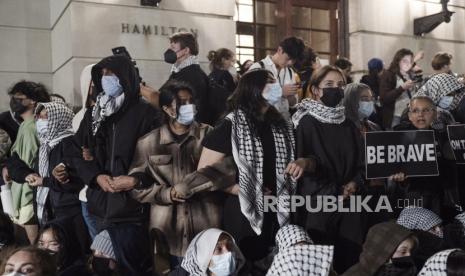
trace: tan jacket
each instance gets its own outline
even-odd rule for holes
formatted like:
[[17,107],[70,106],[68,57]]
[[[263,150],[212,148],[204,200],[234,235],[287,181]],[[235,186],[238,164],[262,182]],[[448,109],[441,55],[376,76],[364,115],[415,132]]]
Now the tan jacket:
[[[158,239],[169,246],[169,254],[183,257],[190,242],[196,234],[208,228],[214,227],[219,228],[221,220],[223,192],[214,192],[228,181],[229,186],[234,180],[234,176],[229,177],[226,182],[224,176],[221,183],[209,181],[205,175],[198,174],[196,170],[202,149],[201,143],[204,137],[212,128],[207,125],[194,123],[187,137],[179,144],[175,141],[166,124],[142,137],[138,142],[129,174],[144,172],[154,178],[156,182],[149,188],[138,190],[134,190],[130,193],[137,200],[144,203],[151,203],[150,228],[158,233]],[[170,195],[170,190],[173,185],[184,194],[191,197],[184,203],[172,203]],[[228,170],[231,171],[231,163]],[[187,177],[188,173],[194,173]],[[216,175],[223,175],[221,172]]]

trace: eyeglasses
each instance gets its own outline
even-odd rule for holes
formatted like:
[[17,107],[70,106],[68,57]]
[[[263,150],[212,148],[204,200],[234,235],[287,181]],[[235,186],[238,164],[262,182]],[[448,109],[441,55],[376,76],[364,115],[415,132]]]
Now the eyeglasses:
[[424,114],[430,114],[435,110],[432,108],[426,108],[424,109],[417,109],[409,110],[409,114],[410,113],[417,115],[421,113]]

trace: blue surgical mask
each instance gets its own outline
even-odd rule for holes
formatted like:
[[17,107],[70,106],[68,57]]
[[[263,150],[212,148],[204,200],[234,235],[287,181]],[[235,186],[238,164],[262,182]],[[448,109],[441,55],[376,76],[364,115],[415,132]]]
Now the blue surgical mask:
[[183,125],[189,125],[194,121],[195,111],[195,105],[191,104],[186,104],[188,105],[181,105],[179,109],[177,118],[177,122]]
[[277,104],[280,100],[283,92],[281,87],[279,83],[277,82],[273,82],[275,83],[270,83],[266,84],[265,88],[262,94],[263,97],[272,105],[273,105]]
[[43,135],[43,134],[47,133],[48,129],[48,120],[44,119],[37,119],[36,123],[36,127],[38,134]]
[[359,104],[358,114],[360,119],[364,119],[369,117],[374,111],[374,102],[370,101],[360,101]]
[[236,268],[235,258],[231,252],[230,252],[220,255],[213,255],[211,259],[211,264],[209,268],[209,270],[215,274],[217,276],[227,276],[231,275],[235,272]]
[[123,89],[119,82],[119,78],[114,75],[111,75],[107,76],[102,76],[101,84],[105,94],[112,97],[116,97],[120,96],[123,92]]
[[441,98],[438,104],[439,107],[445,109],[449,109],[449,108],[453,101],[454,97],[452,96],[445,96]]

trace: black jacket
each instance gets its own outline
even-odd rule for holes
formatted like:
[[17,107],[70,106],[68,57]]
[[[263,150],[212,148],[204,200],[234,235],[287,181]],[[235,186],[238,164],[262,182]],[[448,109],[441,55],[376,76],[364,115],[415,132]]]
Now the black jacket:
[[8,134],[12,143],[13,145],[16,139],[19,127],[19,123],[15,121],[12,117],[10,111],[5,111],[7,112],[0,113],[0,128],[6,131]]
[[109,193],[102,191],[96,181],[97,175],[106,175],[115,176],[127,175],[132,161],[137,140],[147,133],[161,125],[161,114],[139,96],[139,82],[135,69],[130,60],[122,56],[111,56],[104,59],[92,68],[92,80],[96,87],[97,91],[101,91],[102,68],[109,68],[118,78],[125,94],[125,99],[122,107],[114,114],[104,120],[94,137],[94,161],[81,161],[77,169],[84,182],[89,185],[87,196],[89,212],[98,218],[104,224],[132,221],[140,221],[142,217],[142,205],[131,198],[128,192]]
[[111,239],[118,269],[121,275],[139,276],[152,275],[152,266],[151,262],[152,258],[150,250],[150,244],[148,235],[148,231],[144,227],[133,224],[121,224],[107,229],[107,230]]
[[177,80],[185,82],[191,86],[194,90],[194,101],[196,105],[198,113],[196,115],[196,121],[203,123],[209,124],[208,95],[209,87],[208,83],[209,83],[207,75],[205,73],[198,64],[193,64],[180,70],[179,72],[175,73],[174,72],[170,75],[169,80]]
[[[69,171],[69,182],[64,184],[59,183],[52,175],[52,171],[58,164],[63,163],[69,168],[73,168],[75,163],[80,157],[80,153],[72,136],[65,138],[51,150],[49,157],[49,177],[43,177],[43,187],[50,187],[49,194],[49,201],[55,217],[73,216],[79,214],[81,210],[78,194],[84,185],[81,179],[75,170],[71,169]],[[32,169],[16,155],[13,155],[6,163],[11,178],[18,183],[24,183],[27,175],[36,172]]]
[[236,87],[233,78],[229,72],[225,70],[214,69],[209,75],[209,82],[208,105],[208,124],[215,125],[226,111],[226,103],[228,98],[234,91]]

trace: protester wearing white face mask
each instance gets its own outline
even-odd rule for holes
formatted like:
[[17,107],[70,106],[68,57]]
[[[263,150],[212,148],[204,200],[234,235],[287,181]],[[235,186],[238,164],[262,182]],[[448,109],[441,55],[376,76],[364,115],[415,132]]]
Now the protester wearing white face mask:
[[[167,243],[169,256],[163,256],[161,250],[156,250],[155,259],[165,258],[172,270],[179,265],[190,242],[196,234],[207,228],[220,226],[221,204],[221,198],[216,192],[207,192],[197,193],[193,191],[193,195],[187,199],[181,194],[179,186],[186,175],[196,171],[202,148],[201,143],[204,137],[212,128],[207,125],[198,123],[194,120],[196,109],[193,103],[193,92],[191,87],[183,82],[171,81],[164,85],[160,92],[160,105],[165,115],[165,123],[139,140],[129,174],[141,183],[140,187],[132,191],[132,196],[137,200],[144,203],[151,203],[150,228],[155,230]],[[156,270],[164,270],[159,266],[155,265]]]
[[201,232],[194,238],[190,244],[183,261],[181,267],[170,273],[170,276],[223,276],[238,275],[238,274],[245,262],[244,257],[230,234],[219,229],[211,228]]
[[353,83],[347,85],[344,92],[344,97],[343,104],[345,108],[345,112],[346,118],[350,119],[359,129],[362,134],[368,131],[377,131],[381,129],[378,125],[368,119],[375,111],[374,98],[370,87],[364,84],[357,83]]

